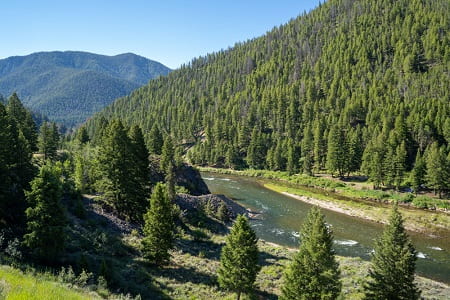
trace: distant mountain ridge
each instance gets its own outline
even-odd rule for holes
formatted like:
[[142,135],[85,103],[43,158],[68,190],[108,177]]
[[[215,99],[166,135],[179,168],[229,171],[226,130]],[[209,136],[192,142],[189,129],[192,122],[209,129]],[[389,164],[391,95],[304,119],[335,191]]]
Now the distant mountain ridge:
[[47,115],[51,120],[59,122],[69,126],[73,126],[83,122],[87,118],[107,105],[115,99],[128,94],[133,90],[145,84],[150,80],[161,75],[167,75],[171,70],[162,64],[134,54],[128,53],[111,56],[102,55],[85,52],[69,51],[55,51],[53,52],[39,52],[24,56],[15,56],[0,60],[0,93],[7,97],[15,91],[26,105],[37,112]]

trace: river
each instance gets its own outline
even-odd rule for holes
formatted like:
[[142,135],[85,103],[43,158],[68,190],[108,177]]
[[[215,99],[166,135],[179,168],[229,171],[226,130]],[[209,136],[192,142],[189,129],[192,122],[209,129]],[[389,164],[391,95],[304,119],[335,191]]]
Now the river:
[[[298,232],[311,205],[301,201],[275,192],[265,188],[259,180],[250,177],[227,175],[212,173],[202,173],[202,177],[212,193],[226,195],[245,207],[261,213],[261,218],[251,220],[251,224],[260,239],[290,247],[299,247]],[[332,227],[335,243],[335,250],[338,255],[358,257],[368,260],[373,249],[374,241],[382,232],[383,225],[323,209],[326,221]],[[437,238],[415,233],[409,233],[413,243],[418,253],[418,257],[416,270],[419,275],[450,284],[450,237]]]

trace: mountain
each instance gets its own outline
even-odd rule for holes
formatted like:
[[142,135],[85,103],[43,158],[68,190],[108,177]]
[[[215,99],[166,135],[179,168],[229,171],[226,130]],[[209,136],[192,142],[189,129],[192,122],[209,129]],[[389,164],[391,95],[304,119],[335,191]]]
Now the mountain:
[[168,74],[170,69],[159,63],[131,53],[122,54],[114,56],[108,56],[82,52],[68,51],[64,52],[43,52],[35,53],[25,56],[16,56],[0,60],[0,93],[7,97],[16,91],[23,102],[33,110],[48,116],[52,120],[71,126],[84,122],[87,118],[104,107],[115,99],[128,94],[133,90],[147,83],[151,79]]
[[416,0],[329,0],[309,13],[300,16],[258,38],[237,44],[230,49],[195,59],[190,63],[114,102],[87,124],[90,132],[95,131],[102,118],[120,118],[129,124],[139,124],[147,133],[155,122],[180,143],[193,146],[188,153],[190,160],[196,164],[238,168],[285,170],[294,173],[301,171],[309,174],[324,171],[343,176],[355,171],[361,171],[372,179],[375,185],[399,186],[405,178],[405,171],[413,169],[416,153],[426,153],[430,147],[438,150],[441,161],[449,160],[450,128],[450,2],[443,0],[420,1]]

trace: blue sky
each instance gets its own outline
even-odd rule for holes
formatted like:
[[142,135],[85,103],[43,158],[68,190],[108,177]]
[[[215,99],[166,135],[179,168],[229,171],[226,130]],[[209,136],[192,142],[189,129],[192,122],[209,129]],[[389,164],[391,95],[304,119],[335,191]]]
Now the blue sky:
[[233,46],[235,42],[242,41],[262,35],[275,26],[283,24],[302,13],[319,5],[319,0],[296,1],[292,0],[264,1],[246,0],[234,1],[194,0],[190,1],[172,0],[155,1],[135,0],[16,0],[12,1],[1,1],[0,8],[1,37],[0,58],[18,55],[24,55],[39,51],[68,50],[77,50],[109,55],[132,52],[160,62],[174,69],[195,57]]

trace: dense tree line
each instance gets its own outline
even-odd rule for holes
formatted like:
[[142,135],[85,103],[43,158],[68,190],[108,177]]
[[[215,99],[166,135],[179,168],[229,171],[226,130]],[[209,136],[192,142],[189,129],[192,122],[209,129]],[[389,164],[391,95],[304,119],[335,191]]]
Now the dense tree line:
[[22,104],[15,93],[8,100],[6,106],[0,102],[0,229],[7,228],[20,231],[23,226],[25,219],[24,211],[27,206],[24,191],[29,189],[31,180],[33,179],[36,170],[31,161],[33,151],[37,150],[37,129],[32,119],[31,114]]
[[[104,118],[120,118],[127,124],[138,124],[146,134],[156,124],[165,133],[170,132],[177,144],[194,145],[188,153],[189,158],[194,164],[236,168],[259,168],[311,174],[326,171],[341,177],[357,170],[369,176],[375,187],[399,188],[406,179],[406,173],[414,168],[418,152],[426,161],[424,183],[437,191],[447,190],[450,182],[437,182],[432,163],[437,157],[435,147],[440,148],[438,160],[442,165],[441,174],[449,175],[450,112],[449,89],[450,35],[449,4],[445,0],[422,1],[330,0],[308,14],[304,14],[256,39],[236,44],[233,48],[197,58],[167,76],[152,81],[146,86],[115,102],[87,124],[91,136]],[[150,133],[145,142],[151,143]]]

